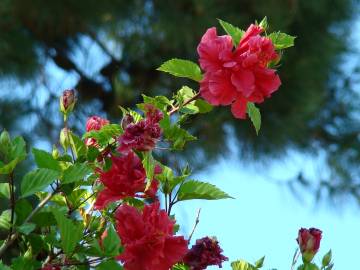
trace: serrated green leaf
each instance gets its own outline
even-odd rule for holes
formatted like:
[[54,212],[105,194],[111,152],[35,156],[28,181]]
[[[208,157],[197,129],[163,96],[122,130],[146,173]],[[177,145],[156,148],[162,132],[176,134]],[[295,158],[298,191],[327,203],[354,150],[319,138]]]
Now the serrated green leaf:
[[294,46],[294,41],[296,37],[283,33],[279,32],[273,32],[268,36],[272,41],[276,50],[278,50],[288,48]]
[[123,270],[123,267],[118,263],[114,260],[110,260],[100,263],[97,267],[96,265],[96,270]]
[[175,76],[188,78],[194,80],[198,82],[202,80],[202,76],[200,68],[197,64],[193,62],[188,60],[178,59],[175,58],[167,61],[160,66],[157,70],[169,73]]
[[84,163],[77,163],[73,165],[72,165],[66,169],[63,173],[62,179],[61,183],[66,184],[76,182],[83,179],[92,172],[92,170],[90,166]]
[[218,20],[220,24],[227,34],[231,36],[235,47],[236,46],[237,46],[245,32],[239,28],[234,26],[231,24],[220,19],[218,19]]
[[187,265],[178,263],[179,264],[174,265],[172,268],[172,270],[188,270],[189,268]]
[[259,268],[263,267],[264,259],[265,261],[265,256],[263,256],[263,257],[256,261],[254,266],[256,267],[254,268]]
[[155,161],[154,160],[150,151],[146,152],[144,152],[143,157],[142,163],[146,173],[147,178],[150,180],[152,180],[154,176]]
[[30,172],[25,175],[22,180],[21,185],[21,191],[22,197],[26,197],[31,195],[35,193],[36,192],[41,191],[51,184],[52,182],[60,176],[60,172],[48,169],[42,168],[41,168]]
[[255,128],[257,134],[258,134],[261,126],[261,116],[260,111],[253,103],[249,102],[247,104],[247,112]]
[[6,210],[2,212],[0,216],[0,229],[3,229],[8,230],[10,228],[11,224],[10,225],[11,217],[11,210]]
[[63,213],[58,210],[54,208],[53,207],[52,212],[57,222],[60,232],[61,241],[61,245],[63,249],[66,254],[71,254],[74,250],[77,244],[81,239],[83,234],[83,225],[80,223],[74,223],[69,219],[65,217]]
[[10,188],[8,183],[0,183],[0,197],[3,197],[9,199],[10,197]]
[[9,174],[14,171],[14,170],[16,166],[21,160],[19,158],[15,158],[15,159],[6,164],[1,167],[0,168],[0,175],[3,174]]
[[119,253],[119,249],[121,244],[120,239],[118,235],[114,229],[113,226],[110,226],[107,230],[107,236],[103,239],[102,243],[104,248],[105,254],[106,256],[113,257],[118,255]]
[[12,145],[11,149],[10,154],[11,159],[15,159],[18,158],[20,162],[21,161],[24,160],[26,156],[26,144],[24,140],[21,136],[18,136],[13,139],[11,143]]
[[59,161],[55,160],[51,154],[43,150],[42,150],[34,148],[32,150],[35,160],[36,163],[39,168],[45,168],[61,172],[61,167]]
[[196,100],[194,105],[198,107],[199,113],[207,113],[211,111],[212,111],[213,107],[212,105],[205,101],[201,99],[198,99]]
[[108,144],[110,140],[117,137],[123,133],[122,129],[120,125],[116,124],[107,124],[109,125],[105,125],[99,130],[93,130],[84,134],[83,139],[88,138],[94,138],[99,145],[104,146]]
[[196,199],[215,200],[221,199],[232,198],[231,196],[224,192],[214,185],[213,185],[209,183],[191,180],[181,185],[178,192],[178,200],[180,201]]
[[36,224],[32,223],[26,223],[22,225],[17,228],[18,231],[23,234],[28,235],[34,230],[35,230],[36,226]]
[[168,106],[172,105],[171,104],[171,102],[167,97],[163,96],[160,96],[150,97],[143,94],[142,96],[143,98],[144,103],[138,105],[139,108],[144,111],[145,109],[145,104],[151,104],[155,106],[157,108],[163,111],[166,111]]
[[243,260],[237,260],[239,261],[235,261],[231,263],[232,270],[256,270],[256,267],[249,263]]
[[165,115],[163,120],[160,121],[160,125],[163,130],[163,134],[167,140],[171,141],[173,143],[172,148],[175,150],[180,150],[184,147],[185,143],[189,141],[196,140],[196,137],[193,136],[185,130],[181,128],[176,124],[171,125],[170,119],[168,115]]
[[87,152],[87,149],[85,144],[83,140],[73,133],[71,131],[70,136],[70,146],[72,150],[75,155],[76,158],[78,158],[82,156],[86,156]]

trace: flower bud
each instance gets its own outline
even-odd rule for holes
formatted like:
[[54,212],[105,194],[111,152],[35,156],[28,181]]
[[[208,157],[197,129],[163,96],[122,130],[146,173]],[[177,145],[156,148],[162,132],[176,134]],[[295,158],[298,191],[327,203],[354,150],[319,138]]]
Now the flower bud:
[[60,108],[61,112],[65,115],[69,114],[73,109],[76,101],[75,96],[75,92],[73,89],[69,89],[64,91],[60,98]]
[[322,260],[322,265],[324,268],[329,265],[330,265],[332,257],[332,253],[330,249],[324,256]]
[[60,155],[59,151],[55,145],[53,145],[52,156],[54,159],[57,159]]
[[11,147],[11,141],[9,133],[5,130],[1,133],[0,138],[0,154],[4,155],[5,157],[9,154]]
[[60,133],[60,143],[66,153],[70,145],[70,139],[69,141],[70,134],[70,130],[67,128],[63,128]]
[[304,262],[309,263],[310,263],[315,255],[318,251],[320,246],[320,242],[322,237],[322,231],[318,229],[314,228],[307,229],[303,228],[302,227],[299,231],[297,241],[299,245],[302,256]]

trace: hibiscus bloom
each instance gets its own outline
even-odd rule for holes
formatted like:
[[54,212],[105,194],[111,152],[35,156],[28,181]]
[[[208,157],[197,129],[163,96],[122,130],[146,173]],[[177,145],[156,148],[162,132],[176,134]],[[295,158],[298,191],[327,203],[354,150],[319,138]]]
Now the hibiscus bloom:
[[304,261],[310,262],[318,251],[320,247],[320,244],[322,236],[322,231],[318,229],[314,228],[307,229],[303,228],[301,228],[298,233],[298,238],[296,239],[299,245],[303,258]]
[[119,152],[125,153],[132,150],[143,151],[148,151],[152,150],[157,142],[161,135],[161,130],[159,122],[163,117],[163,113],[152,105],[146,105],[146,115],[145,119],[143,119],[136,123],[131,122],[132,118],[126,117],[123,123],[125,130],[123,134],[119,138],[120,147],[118,149]]
[[[99,178],[105,187],[97,196],[95,207],[97,209],[103,209],[108,203],[129,197],[146,197],[155,198],[158,187],[158,181],[153,178],[150,188],[145,193],[144,192],[146,185],[146,172],[139,157],[134,152],[130,152],[119,157],[111,156],[112,164],[110,170],[106,171],[99,170],[100,177]],[[138,193],[144,193],[143,196],[138,194]],[[159,173],[156,169],[154,173]]]
[[215,27],[208,29],[202,38],[198,48],[199,60],[201,68],[205,71],[204,77],[200,84],[200,90],[201,96],[211,104],[216,106],[221,105],[231,105],[232,114],[237,118],[245,118],[246,114],[247,102],[261,103],[280,87],[281,82],[275,70],[267,67],[270,62],[278,59],[278,55],[275,51],[272,41],[268,38],[259,35],[264,31],[260,26],[251,25],[241,39],[236,49],[234,49],[231,36],[227,35],[222,36],[218,36]]
[[[88,118],[86,124],[86,132],[88,132],[94,130],[100,130],[104,125],[108,125],[110,123],[109,120],[102,118],[98,116],[92,116]],[[85,140],[85,144],[89,146],[94,145],[92,146],[96,146],[96,140],[92,138],[86,138]]]
[[124,263],[125,270],[169,270],[175,263],[180,262],[187,251],[187,242],[183,236],[174,236],[173,230],[175,221],[171,220],[165,211],[159,209],[159,202],[145,206],[141,213],[137,208],[127,205],[120,206],[115,215],[116,221],[116,229],[119,235],[121,242],[124,247],[124,252],[117,258]]

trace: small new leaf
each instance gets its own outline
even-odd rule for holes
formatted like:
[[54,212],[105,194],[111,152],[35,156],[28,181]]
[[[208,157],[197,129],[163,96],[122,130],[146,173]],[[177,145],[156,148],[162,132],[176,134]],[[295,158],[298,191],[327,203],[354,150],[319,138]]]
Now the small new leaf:
[[120,244],[120,239],[118,235],[114,229],[113,226],[110,226],[107,231],[107,235],[103,240],[103,245],[106,256],[113,257],[118,255],[121,242]]
[[261,116],[260,111],[253,103],[249,102],[247,104],[247,112],[255,128],[256,132],[256,134],[258,134],[261,126]]
[[235,47],[236,46],[237,46],[245,32],[237,27],[236,27],[231,24],[220,19],[218,19],[218,20],[220,24],[227,34],[231,36]]
[[220,199],[233,198],[224,192],[214,185],[204,182],[203,182],[191,180],[181,185],[178,192],[178,200],[181,201],[195,199],[216,200]]
[[254,266],[256,267],[254,268],[261,268],[262,267],[264,262],[265,256],[263,256],[263,257],[256,261]]
[[283,33],[279,32],[273,32],[268,36],[272,41],[276,50],[279,50],[287,48],[294,46],[294,41],[296,37]]
[[200,68],[197,64],[193,62],[188,60],[178,59],[175,58],[167,61],[160,66],[157,70],[169,73],[175,76],[188,78],[194,80],[198,82],[202,80],[202,76]]

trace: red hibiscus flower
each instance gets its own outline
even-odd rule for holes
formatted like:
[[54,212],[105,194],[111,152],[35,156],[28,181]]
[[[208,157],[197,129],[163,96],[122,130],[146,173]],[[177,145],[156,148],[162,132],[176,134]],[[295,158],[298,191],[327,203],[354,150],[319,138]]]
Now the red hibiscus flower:
[[134,207],[127,205],[120,206],[115,215],[117,223],[116,228],[125,251],[117,258],[124,263],[125,270],[169,270],[175,263],[180,262],[187,251],[187,242],[183,236],[174,236],[173,229],[175,221],[171,220],[164,210],[159,210],[159,202],[144,206],[142,213]]
[[322,231],[318,229],[314,228],[307,229],[303,228],[302,227],[299,231],[297,241],[299,245],[301,253],[302,253],[303,259],[306,262],[310,262],[318,251],[320,247],[320,244],[322,236]]
[[[92,116],[88,118],[86,124],[86,131],[88,132],[94,130],[100,130],[104,125],[108,125],[110,122],[106,119],[102,118],[98,116]],[[96,140],[92,138],[86,138],[85,140],[85,144],[89,146],[93,145],[96,146]]]
[[[149,189],[142,195],[136,194],[138,193],[144,192],[146,185],[146,174],[141,161],[137,155],[133,151],[119,157],[111,156],[112,165],[109,171],[99,171],[100,176],[99,178],[105,187],[98,195],[95,204],[95,209],[103,209],[109,203],[128,197],[146,197],[155,198],[158,187],[158,181],[154,179],[153,180]],[[159,171],[155,170],[155,174]]]
[[261,103],[280,87],[281,83],[279,77],[274,69],[267,68],[268,64],[279,57],[275,50],[271,40],[268,38],[260,36],[263,30],[261,27],[252,24],[245,33],[240,41],[238,46],[234,50],[231,37],[227,35],[223,36],[217,36],[216,28],[209,28],[202,38],[198,48],[200,66],[205,72],[204,78],[200,83],[200,93],[203,98],[213,105],[231,105],[232,114],[237,118],[245,118],[246,114],[247,102]]
[[206,268],[211,265],[216,265],[222,268],[222,262],[229,259],[221,254],[223,250],[220,247],[217,240],[209,237],[204,237],[204,238],[196,240],[196,244],[192,246],[192,247],[185,256],[183,260],[185,264],[187,264],[190,268],[190,270],[202,270]]
[[123,121],[123,126],[125,126],[125,132],[119,138],[120,147],[118,149],[119,152],[125,153],[132,150],[143,151],[149,151],[153,149],[157,141],[161,135],[161,130],[159,122],[163,117],[162,112],[151,105],[146,105],[146,118],[136,123],[132,123],[130,122],[132,118],[126,117],[126,121]]

